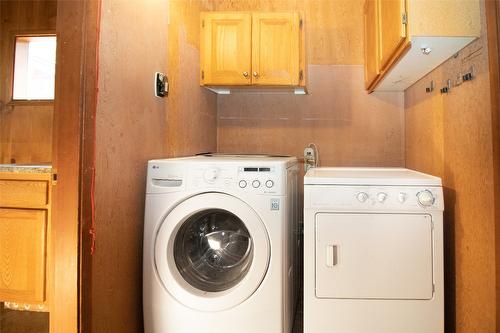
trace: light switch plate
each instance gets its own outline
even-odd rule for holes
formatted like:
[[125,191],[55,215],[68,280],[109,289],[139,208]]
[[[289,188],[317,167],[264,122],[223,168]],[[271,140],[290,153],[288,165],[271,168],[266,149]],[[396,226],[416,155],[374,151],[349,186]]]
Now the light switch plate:
[[155,96],[158,97],[162,98],[168,95],[168,80],[166,75],[162,73],[156,71],[155,76],[155,83],[154,81],[155,89]]

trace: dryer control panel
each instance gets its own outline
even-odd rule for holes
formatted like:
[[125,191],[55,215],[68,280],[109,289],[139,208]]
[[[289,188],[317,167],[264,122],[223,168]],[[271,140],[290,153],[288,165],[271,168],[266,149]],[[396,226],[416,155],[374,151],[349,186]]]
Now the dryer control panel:
[[444,206],[442,188],[430,186],[429,187],[413,186],[339,186],[317,185],[305,185],[305,200],[309,207],[348,210],[353,209],[362,211],[367,210],[373,211],[374,210],[413,210],[443,210]]

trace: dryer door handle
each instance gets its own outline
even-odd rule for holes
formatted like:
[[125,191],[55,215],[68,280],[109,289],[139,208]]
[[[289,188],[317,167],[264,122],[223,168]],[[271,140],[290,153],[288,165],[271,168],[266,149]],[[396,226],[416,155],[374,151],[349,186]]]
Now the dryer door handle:
[[326,248],[326,266],[328,267],[332,267],[338,264],[338,246],[336,245],[327,245]]

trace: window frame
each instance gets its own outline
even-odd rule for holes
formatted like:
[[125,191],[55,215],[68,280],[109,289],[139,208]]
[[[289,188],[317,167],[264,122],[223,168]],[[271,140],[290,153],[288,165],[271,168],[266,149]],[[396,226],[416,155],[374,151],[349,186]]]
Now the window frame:
[[[58,58],[59,48],[58,41],[59,37],[55,30],[24,30],[20,31],[11,31],[9,50],[10,59],[8,59],[10,66],[6,66],[11,72],[6,74],[10,81],[6,93],[8,101],[7,106],[23,105],[34,106],[53,105],[56,97],[55,85],[54,88],[54,99],[14,99],[13,96],[15,63],[16,45],[16,41],[18,37],[56,37],[56,63]],[[55,74],[55,80],[57,77],[57,71]],[[57,63],[55,69],[57,70]]]

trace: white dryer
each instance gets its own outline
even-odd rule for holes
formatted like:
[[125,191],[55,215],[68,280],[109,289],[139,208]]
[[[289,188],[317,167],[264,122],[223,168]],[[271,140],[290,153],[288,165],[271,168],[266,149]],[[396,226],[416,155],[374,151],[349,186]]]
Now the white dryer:
[[192,157],[148,161],[144,236],[143,293],[144,325],[146,333],[241,332],[291,332],[295,300],[295,286],[297,243],[295,230],[297,225],[297,162],[295,158],[266,156],[203,155]]
[[304,333],[336,332],[347,333],[439,333],[444,332],[443,267],[443,192],[439,178],[403,168],[317,168],[307,171],[304,181]]

